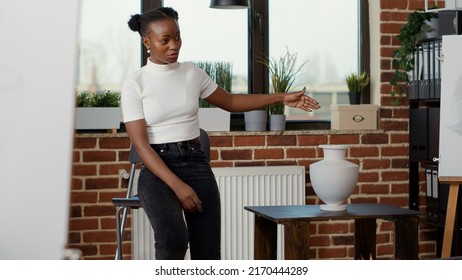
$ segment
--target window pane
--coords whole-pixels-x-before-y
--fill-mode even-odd
[[[295,83],[297,89],[302,89],[305,85],[310,93],[321,105],[321,109],[312,113],[308,113],[295,109],[286,110],[289,119],[330,119],[330,104],[348,104],[347,88],[344,79],[347,74],[358,71],[359,63],[359,27],[358,0],[332,0],[328,1],[310,0],[269,0],[269,34],[270,58],[277,59],[288,51],[292,54],[296,53],[298,65],[308,61],[301,70],[299,79]]]
[[[181,61],[224,61],[232,63],[233,76],[232,93],[244,93],[248,92],[248,62],[247,9],[227,10],[213,9],[209,8],[210,0],[165,0],[163,6],[167,7],[171,7],[178,11],[181,34],[183,42],[180,58]]]
[[[77,92],[88,91],[94,92],[108,90],[119,92],[122,83],[125,77],[140,68],[140,58],[141,54],[139,34],[130,30],[128,27],[127,22],[132,14],[140,13],[141,8],[140,1],[132,0],[81,0],[80,22],[79,33],[79,55],[77,85],[78,85]]]

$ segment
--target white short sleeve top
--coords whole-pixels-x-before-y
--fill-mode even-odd
[[[206,98],[216,90],[218,86],[205,72],[190,62],[182,63],[178,62],[164,65],[154,64],[148,59],[147,64],[126,79],[122,85],[121,96],[121,104],[124,122],[128,122],[141,119],[145,120],[150,144],[156,144],[190,140],[199,136],[199,124],[198,120],[199,98]]]

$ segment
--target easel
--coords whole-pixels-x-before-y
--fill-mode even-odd
[[[441,258],[448,258],[451,256],[452,242],[453,239],[456,211],[458,199],[459,186],[462,182],[462,177],[441,176],[439,179],[440,183],[450,184],[449,194],[448,199],[446,216],[445,225]]]

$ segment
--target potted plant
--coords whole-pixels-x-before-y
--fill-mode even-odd
[[[199,101],[199,110],[198,114],[200,127],[206,131],[230,131],[230,113],[209,103],[201,99]],[[232,83],[232,64],[229,62],[210,62],[206,61],[204,62],[192,62],[197,66],[203,70],[221,87],[231,93]]]
[[[432,31],[432,27],[428,24],[431,19],[439,17],[437,13],[417,11],[414,11],[408,15],[406,24],[400,28],[400,34],[396,36],[399,39],[400,43],[399,47],[392,52],[392,68],[394,72],[390,82],[392,88],[391,93],[392,97],[398,96],[401,97],[406,90],[409,80],[410,75],[414,69],[414,53],[415,49],[422,41],[426,33]],[[400,104],[398,98],[392,102],[396,105]]]
[[[76,103],[76,118],[75,129],[111,129],[115,134],[115,130],[120,128],[121,117],[120,100],[120,93],[107,91],[94,93],[88,92],[84,92],[77,94]]]
[[[287,49],[286,53],[277,59],[270,59],[269,57],[265,57],[259,61],[269,70],[271,85],[271,93],[286,93],[292,91],[294,82],[298,77],[300,71],[307,61],[303,62],[300,66],[296,67],[297,57],[297,53],[290,53],[288,49]],[[286,121],[285,110],[285,105],[281,103],[269,106],[270,120],[270,130],[284,130]]]
[[[350,104],[360,104],[361,102],[361,93],[364,88],[369,84],[370,79],[367,73],[365,72],[364,72],[360,74],[352,73],[351,73],[345,77],[345,81],[347,85],[349,92],[348,91],[349,100]]]

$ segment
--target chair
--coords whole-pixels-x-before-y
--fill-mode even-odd
[[[137,153],[134,147],[132,146],[129,153],[129,162],[131,163],[131,167],[129,175],[129,178],[126,196],[125,198],[113,198],[112,201],[113,205],[117,207],[116,216],[116,228],[117,246],[115,258],[117,260],[122,260],[122,247],[123,239],[125,228],[126,221],[128,213],[128,209],[137,209],[142,207],[139,198],[138,194],[132,195],[132,191],[133,185],[135,178],[135,174],[138,163],[139,164],[143,162]],[[210,144],[208,135],[206,131],[200,128],[200,138],[201,146],[208,160],[210,160]]]

